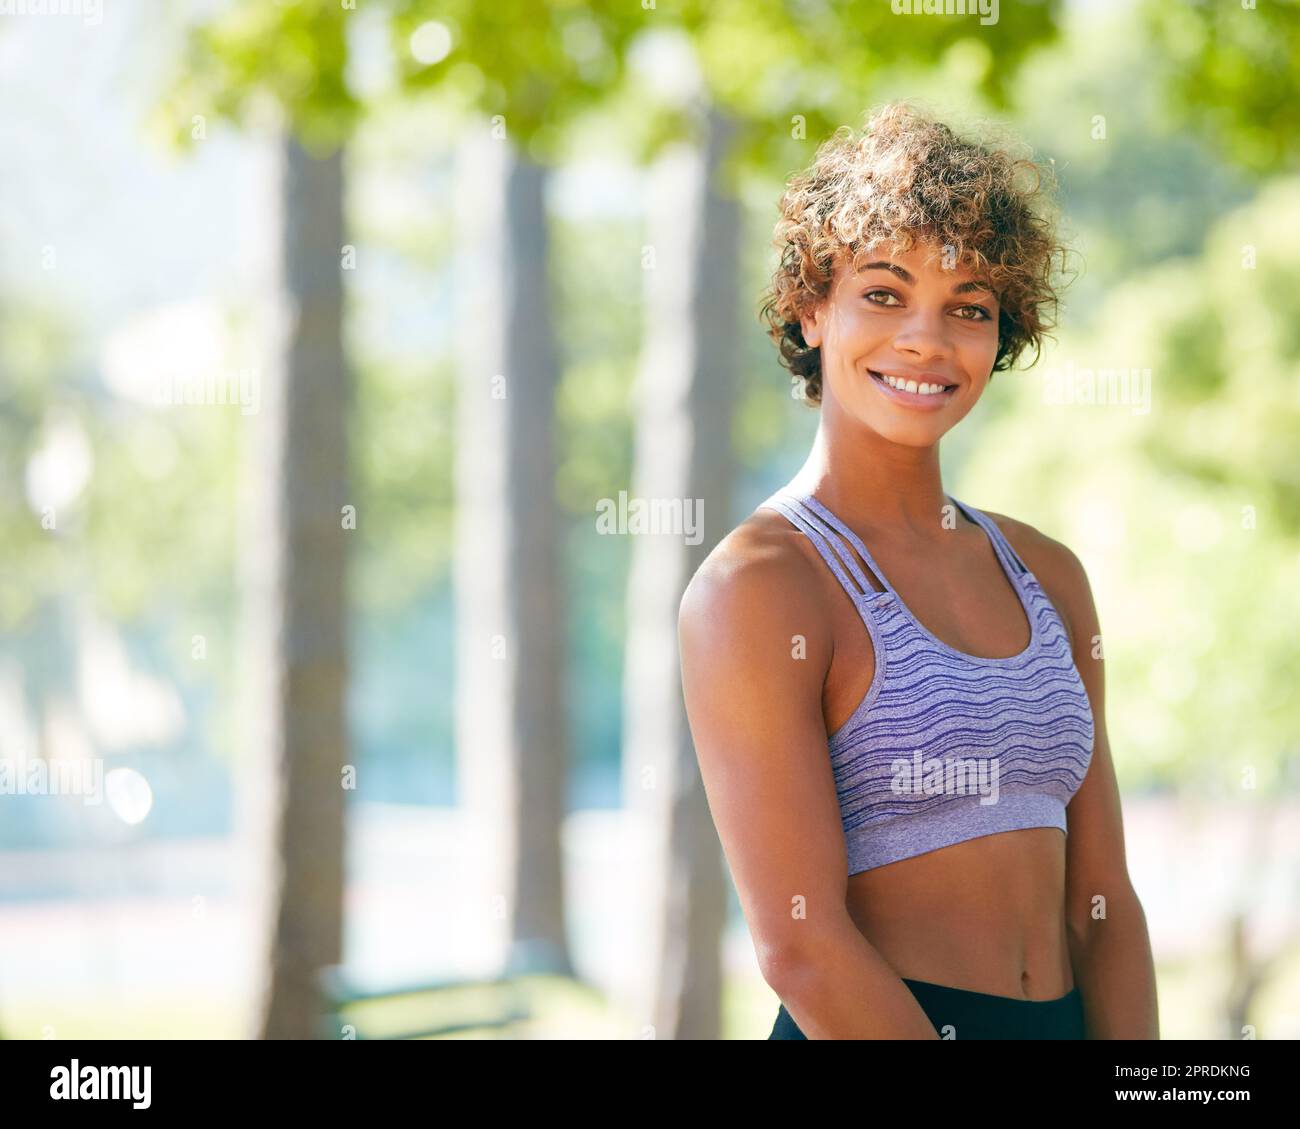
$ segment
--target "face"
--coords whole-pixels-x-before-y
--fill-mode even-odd
[[[971,410],[986,386],[997,354],[999,305],[994,293],[964,267],[945,269],[939,246],[918,241],[905,255],[884,243],[873,248],[860,272],[853,273],[845,255],[837,264],[830,292],[817,311],[801,320],[806,343],[821,349],[823,415],[851,417],[891,441],[910,446],[931,446]]]

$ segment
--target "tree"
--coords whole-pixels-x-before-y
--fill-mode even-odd
[[[511,964],[569,972],[560,830],[564,814],[567,751],[564,607],[560,562],[563,540],[554,491],[554,398],[560,367],[549,302],[550,239],[543,205],[548,167],[558,156],[565,128],[617,78],[634,22],[614,7],[538,6],[518,0],[495,4],[401,0],[394,4],[393,34],[403,89],[412,96],[435,92],[441,110],[463,113],[470,128],[462,168],[464,192],[461,202],[466,305],[461,308],[464,376],[458,399],[456,499],[457,757],[461,804],[471,813],[486,860],[481,871],[490,907],[504,906]]]
[[[280,252],[264,425],[251,476],[250,511],[255,515],[244,537],[252,681],[260,699],[253,710],[251,763],[242,775],[252,832],[254,875],[270,874],[269,888],[258,888],[258,918],[266,927],[267,979],[258,1027],[264,1038],[310,1038],[320,1036],[318,971],[341,960],[344,846],[347,533],[357,518],[348,498],[346,426],[350,391],[342,344],[345,168],[343,146],[360,110],[343,81],[347,60],[346,9],[330,0],[305,0],[293,7],[241,1],[191,32],[180,73],[161,110],[186,142],[205,138],[209,118],[245,123],[269,106],[275,111],[280,135]]]

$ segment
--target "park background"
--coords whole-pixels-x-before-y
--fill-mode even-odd
[[[1033,370],[1003,374],[942,448],[945,489],[981,508],[1012,514],[1071,546],[1089,571],[1106,645],[1108,726],[1123,797],[1130,869],[1153,935],[1164,1038],[1300,1036],[1300,678],[1300,128],[1300,10],[1293,1],[1002,3],[996,23],[831,0],[595,4],[402,0],[107,3],[0,17],[0,631],[0,759],[85,769],[102,794],[0,794],[0,1035],[11,1038],[454,1035],[468,1037],[765,1038],[778,1002],[761,977],[699,788],[676,680],[675,613],[682,586],[709,547],[799,466],[816,426],[756,319],[781,187],[831,131],[895,97],[920,100],[953,124],[998,122],[1054,167],[1077,269],[1055,338]],[[618,495],[704,499],[705,539],[602,534],[596,513]],[[1057,402],[1046,391],[1054,375],[1150,369],[1150,404]],[[211,389],[239,387],[244,402],[217,403]]]

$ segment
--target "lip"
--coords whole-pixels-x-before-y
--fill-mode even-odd
[[[926,395],[898,390],[885,382],[878,371],[867,369],[871,382],[887,396],[899,403],[908,407],[924,410],[938,410],[951,400],[955,393],[957,386],[953,386],[949,391]],[[930,383],[939,383],[940,379],[931,375]],[[928,381],[918,380],[918,384]],[[916,379],[910,376],[906,379]]]

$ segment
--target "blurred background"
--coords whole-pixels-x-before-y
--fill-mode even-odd
[[[1156,950],[1163,1038],[1300,1037],[1300,647],[1300,101],[1297,3],[1008,2],[965,16],[833,0],[605,3],[106,0],[5,10],[0,26],[0,971],[0,1034],[7,1038],[172,1037],[766,1038],[779,1002],[762,980],[702,794],[679,693],[675,632],[680,591],[712,545],[800,466],[816,427],[756,318],[782,186],[830,132],[894,97],[922,101],[956,128],[988,118],[1056,168],[1066,234],[1078,254],[1056,338],[1034,369],[1002,374],[942,450],[947,491],[1028,522],[1073,548],[1087,567],[1104,631],[1109,729],[1123,797],[1128,858]],[[695,533],[636,523],[656,499]]]

